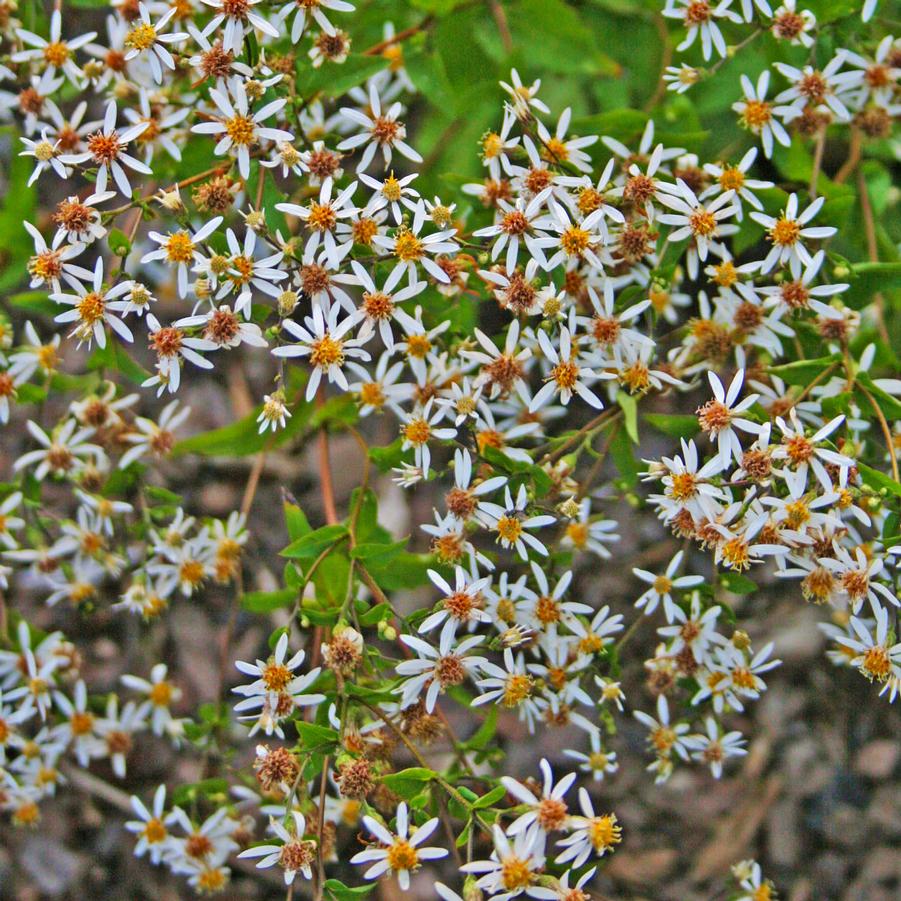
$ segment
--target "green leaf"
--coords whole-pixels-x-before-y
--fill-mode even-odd
[[[268,613],[280,608],[290,606],[296,601],[297,591],[288,588],[265,592],[264,591],[246,592],[241,597],[241,605],[244,610],[254,613]]]
[[[86,363],[89,370],[111,370],[119,373],[132,382],[139,385],[150,377],[150,373],[137,363],[123,347],[116,341],[108,338],[105,348],[97,347]]]
[[[901,498],[901,485],[889,476],[865,464],[858,462],[857,467],[865,484],[879,491],[883,489],[887,492],[895,495]]]
[[[337,746],[340,736],[336,731],[328,727],[302,721],[296,719],[295,726],[298,733],[301,750],[305,753],[326,753],[333,749]]]
[[[771,375],[777,376],[790,385],[806,386],[814,379],[821,375],[824,369],[841,360],[841,355],[837,353],[832,355],[813,359],[807,359],[770,367],[768,371]]]
[[[324,526],[307,534],[292,542],[281,552],[282,556],[292,559],[311,559],[316,557],[329,546],[336,543],[340,539],[348,535],[347,525],[342,524],[334,524]]]
[[[481,809],[490,807],[505,797],[506,793],[506,789],[503,785],[499,785],[474,802],[472,806],[477,809]]]
[[[388,788],[407,801],[421,791],[424,784],[428,783],[439,776],[434,770],[422,767],[411,767],[392,774],[385,775],[382,779],[382,783]]]
[[[751,579],[735,571],[728,571],[722,573],[719,577],[719,583],[727,590],[735,594],[744,595],[753,593],[758,590],[758,585]]]
[[[648,413],[643,415],[643,419],[654,428],[663,433],[675,438],[690,438],[697,434],[700,429],[700,425],[696,416],[679,414],[658,414]]]
[[[305,54],[298,54],[297,89],[299,94],[308,95],[318,93],[328,97],[337,97],[348,92],[352,88],[364,83],[373,75],[385,68],[389,62],[380,55],[368,56],[361,54],[350,54],[343,64],[338,65],[327,63],[318,68],[313,68]]]
[[[378,884],[374,882],[355,887],[349,887],[339,880],[334,878],[331,878],[325,881],[324,886],[334,901],[357,901],[369,895]]]
[[[616,399],[618,404],[623,411],[626,431],[629,437],[635,444],[639,443],[638,427],[637,422],[637,403],[635,398],[623,391],[618,391]]]

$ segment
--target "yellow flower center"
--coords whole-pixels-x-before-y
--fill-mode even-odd
[[[141,51],[147,50],[155,43],[157,36],[155,28],[151,25],[147,23],[142,23],[132,29],[126,37],[124,42],[126,46]]]
[[[404,870],[409,871],[417,867],[419,863],[418,855],[415,848],[407,841],[398,837],[387,852],[387,859],[390,867],[395,872]]]
[[[255,142],[255,124],[251,118],[241,115],[237,115],[225,122],[226,128],[226,133],[231,139],[234,144],[246,146]]]
[[[166,259],[171,263],[188,263],[192,261],[195,249],[195,245],[189,234],[185,231],[179,231],[169,235],[165,243]]]

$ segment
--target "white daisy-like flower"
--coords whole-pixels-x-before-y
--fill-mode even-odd
[[[303,326],[289,319],[283,321],[283,327],[289,334],[298,339],[298,343],[283,345],[273,349],[272,353],[279,357],[307,357],[312,368],[306,391],[306,400],[310,400],[315,396],[323,376],[327,377],[329,383],[336,383],[344,392],[350,388],[343,370],[349,357],[368,361],[371,355],[361,347],[367,338],[346,337],[359,321],[359,316],[349,315],[339,321],[341,308],[336,304],[331,307],[326,315],[319,305],[313,307],[312,316],[306,317]]]
[[[280,35],[278,29],[266,19],[257,13],[254,8],[262,0],[244,0],[240,3],[236,4],[227,0],[202,0],[205,4],[213,8],[215,12],[213,17],[204,30],[205,36],[217,30],[225,22],[222,40],[222,49],[232,52],[236,57],[241,55],[246,31],[254,29],[277,39]]]
[[[106,327],[108,326],[123,340],[130,343],[134,340],[133,334],[117,314],[123,312],[129,303],[124,300],[118,300],[130,291],[131,283],[125,280],[108,289],[104,288],[104,266],[102,257],[97,257],[89,287],[77,282],[75,294],[55,293],[50,295],[51,299],[73,308],[56,316],[53,321],[64,323],[76,323],[69,337],[77,337],[79,345],[85,341],[90,346],[93,340],[103,349],[106,345]]]
[[[605,750],[602,745],[600,729],[589,732],[590,744],[590,751],[586,753],[568,749],[563,750],[564,755],[578,763],[580,771],[591,776],[594,781],[598,782],[603,780],[607,774],[615,773],[619,768],[616,752]]]
[[[765,274],[778,265],[788,266],[794,278],[798,278],[801,272],[802,266],[810,266],[813,258],[803,241],[807,240],[821,240],[832,237],[838,230],[834,227],[819,227],[807,225],[821,209],[826,199],[821,196],[813,200],[799,215],[799,203],[797,194],[791,193],[784,209],[778,218],[759,212],[749,213],[752,219],[767,229],[767,236],[772,246],[760,267],[761,274]]]
[[[12,54],[12,62],[20,62],[37,63],[45,67],[45,74],[52,77],[58,70],[62,70],[71,83],[77,88],[82,86],[83,72],[75,62],[75,51],[90,43],[96,36],[96,32],[89,32],[72,39],[62,39],[62,29],[61,12],[58,7],[51,13],[49,39],[22,28],[16,29],[16,35],[21,42],[27,45],[30,49],[22,50]]]
[[[168,827],[175,821],[172,813],[165,814],[166,786],[161,784],[154,793],[152,805],[149,809],[137,796],[132,796],[130,800],[138,819],[126,822],[125,827],[128,831],[136,835],[138,839],[134,851],[135,856],[140,858],[147,854],[152,863],[159,864],[172,843]]]
[[[784,146],[790,146],[791,139],[784,127],[774,116],[791,114],[787,106],[775,106],[766,99],[770,81],[770,69],[765,69],[759,77],[756,86],[745,73],[741,75],[740,80],[744,94],[743,99],[734,103],[732,109],[739,114],[740,123],[753,134],[760,136],[765,156],[769,159],[772,155],[775,141]]]
[[[515,502],[508,486],[506,489],[504,506],[485,502],[483,508],[490,521],[490,528],[497,533],[497,541],[506,548],[515,549],[523,560],[527,560],[529,548],[544,556],[548,556],[548,550],[538,538],[531,534],[531,530],[554,524],[557,520],[554,516],[546,514],[527,516],[525,512],[529,502],[525,486],[520,485]]]
[[[182,362],[186,360],[199,368],[212,369],[214,365],[198,352],[217,350],[217,345],[207,339],[188,336],[181,328],[172,325],[164,327],[152,313],[147,313],[145,320],[147,327],[150,347],[157,353],[157,374],[143,383],[146,386],[159,385],[160,391],[167,388],[170,393],[176,393],[180,385]]]
[[[71,154],[65,154],[59,157],[60,162],[66,165],[78,165],[90,161],[97,169],[95,185],[95,193],[105,193],[110,176],[122,194],[129,199],[132,194],[132,190],[125,167],[143,175],[152,175],[152,168],[125,152],[129,144],[145,132],[150,125],[146,120],[132,125],[119,132],[116,126],[118,115],[116,102],[112,99],[107,105],[101,129],[87,138],[87,150]]]
[[[530,412],[534,412],[557,396],[563,405],[568,405],[574,393],[595,409],[602,409],[604,405],[600,398],[584,384],[586,380],[599,378],[612,378],[611,374],[580,365],[578,348],[573,346],[570,330],[562,326],[559,335],[559,349],[555,347],[547,333],[542,330],[538,332],[538,342],[550,367],[543,386],[534,396],[529,405]]]
[[[590,856],[601,857],[612,850],[622,839],[621,835],[622,829],[618,824],[615,814],[596,814],[589,793],[584,787],[579,789],[579,801],[582,815],[571,817],[571,834],[558,842],[558,846],[564,849],[556,858],[556,863],[565,863],[572,862],[572,866],[579,868],[587,861]]]
[[[712,774],[717,779],[721,778],[724,764],[728,758],[747,755],[746,740],[739,731],[733,731],[722,733],[720,727],[715,718],[707,717],[705,721],[705,728],[706,734],[690,735],[684,741],[692,752],[692,758],[709,766]]]
[[[722,0],[717,4],[699,3],[694,0],[667,0],[667,4],[662,13],[665,17],[682,19],[687,30],[686,38],[676,47],[681,53],[691,47],[700,35],[703,60],[710,60],[714,48],[723,59],[727,56],[727,45],[716,20],[723,20],[735,23],[741,23],[742,17],[730,8],[733,0]]]
[[[405,708],[419,701],[424,691],[426,711],[431,714],[434,710],[439,696],[449,688],[461,684],[475,673],[485,661],[483,657],[469,654],[470,650],[485,641],[481,635],[474,635],[456,642],[454,629],[441,631],[438,648],[415,636],[403,634],[399,639],[414,651],[419,657],[403,661],[395,667],[398,675],[407,677],[397,690],[401,697],[401,707]]]
[[[326,35],[333,36],[337,33],[335,28],[323,10],[331,10],[337,12],[353,12],[356,8],[345,0],[305,0],[299,4],[296,0],[292,0],[278,11],[276,18],[279,23],[283,23],[296,11],[290,34],[291,38],[291,43],[296,45],[300,41],[308,22],[308,17],[318,25]]]
[[[684,552],[680,550],[672,559],[662,575],[638,568],[632,570],[634,575],[649,586],[635,602],[635,606],[650,616],[661,602],[668,623],[672,622],[677,608],[672,597],[672,591],[695,587],[703,583],[704,578],[700,576],[687,575],[679,577],[676,576],[684,557]]]
[[[420,470],[422,478],[428,478],[431,458],[429,442],[436,440],[441,441],[453,439],[457,433],[456,427],[436,427],[444,417],[446,411],[441,407],[433,404],[434,399],[430,398],[422,409],[418,407],[402,417],[401,426],[402,450],[414,449],[415,466]]]
[[[161,84],[163,80],[163,67],[171,70],[175,70],[175,61],[165,45],[188,40],[189,34],[185,32],[171,32],[167,34],[162,32],[178,11],[177,7],[170,7],[154,25],[151,20],[150,11],[142,1],[138,7],[139,16],[124,39],[124,45],[126,49],[125,60],[131,60],[142,54],[146,55],[153,77],[157,84]]]
[[[357,172],[365,171],[372,161],[377,151],[381,150],[385,169],[389,167],[395,150],[412,162],[421,163],[423,158],[406,141],[406,126],[398,119],[403,109],[401,102],[395,102],[383,112],[377,82],[373,79],[370,83],[368,99],[369,103],[369,113],[346,106],[339,111],[346,120],[362,128],[363,131],[344,140],[336,146],[339,151],[352,150],[367,144],[357,165]]]
[[[440,283],[450,283],[450,277],[430,255],[455,254],[459,248],[453,239],[457,233],[455,228],[445,229],[422,236],[423,226],[429,217],[424,202],[416,206],[411,227],[401,226],[392,236],[376,235],[372,240],[374,245],[393,255],[397,260],[395,268],[407,272],[410,285],[418,283],[417,265],[421,265],[425,271]]]
[[[282,212],[299,218],[303,221],[310,233],[304,249],[304,255],[315,256],[321,246],[323,250],[323,255],[332,269],[338,269],[342,261],[353,246],[353,240],[347,240],[339,245],[336,240],[336,229],[340,222],[356,215],[359,209],[352,205],[351,199],[357,188],[357,182],[353,182],[332,197],[334,185],[332,178],[326,178],[321,185],[318,199],[311,200],[307,207],[292,203],[276,203],[276,209]]]
[[[387,873],[395,874],[402,890],[408,891],[410,887],[410,874],[420,868],[423,861],[440,859],[449,855],[447,849],[436,847],[423,847],[423,843],[433,834],[439,823],[439,818],[432,818],[411,831],[407,804],[401,801],[396,812],[396,833],[392,833],[380,822],[369,816],[363,816],[363,823],[370,832],[384,847],[367,849],[351,857],[350,863],[370,865],[363,875],[367,879],[378,879]]]
[[[237,159],[239,172],[244,179],[249,178],[251,149],[267,140],[284,142],[293,140],[293,133],[261,124],[280,111],[287,104],[287,98],[272,100],[255,112],[251,112],[245,84],[239,78],[233,78],[229,81],[221,83],[221,87],[210,88],[209,95],[222,116],[214,121],[198,123],[191,128],[191,132],[220,136],[214,150],[216,156],[231,155]],[[223,0],[203,0],[211,6]],[[260,18],[250,13],[248,18]]]
[[[501,80],[500,85],[512,98],[512,108],[517,117],[524,119],[531,117],[533,109],[542,113],[549,114],[550,110],[537,96],[542,80],[537,79],[527,86],[523,83],[517,69],[513,67],[511,71],[510,84]]]
[[[477,860],[460,867],[461,872],[475,874],[479,877],[475,885],[496,901],[504,901],[524,895],[529,898],[552,899],[557,898],[557,893],[552,889],[539,885],[539,877],[545,866],[545,835],[540,829],[525,830],[517,834],[512,843],[496,823],[492,828],[494,847],[491,857],[485,860]]]
[[[269,828],[281,842],[277,844],[265,844],[253,846],[239,853],[238,857],[242,859],[263,858],[256,864],[257,868],[267,868],[277,864],[284,872],[284,883],[291,886],[299,872],[308,880],[313,878],[312,865],[316,859],[317,849],[316,842],[312,840],[305,840],[306,824],[305,816],[296,809],[290,812],[293,820],[293,831],[289,831],[284,825],[271,817]]]
[[[501,777],[501,783],[520,804],[526,805],[528,809],[517,817],[506,829],[507,835],[515,836],[535,826],[545,833],[549,833],[563,830],[568,824],[568,810],[564,799],[577,777],[577,773],[568,773],[555,783],[551,767],[547,759],[541,758],[539,765],[543,779],[541,795],[537,795],[525,785],[509,776]]]
[[[165,234],[154,231],[149,232],[149,239],[160,245],[159,249],[144,254],[141,258],[141,264],[163,259],[167,265],[177,267],[177,280],[179,295],[183,298],[187,297],[189,269],[203,258],[199,248],[216,230],[223,221],[223,216],[215,216],[198,229],[190,231],[186,228]]]

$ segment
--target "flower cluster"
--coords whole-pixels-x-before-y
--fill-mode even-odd
[[[0,113],[20,132],[18,154],[49,213],[24,222],[20,293],[0,322],[0,423],[23,425],[0,500],[0,806],[17,825],[33,825],[69,770],[106,767],[122,781],[134,743],[160,741],[201,758],[198,782],[132,799],[135,854],[185,877],[200,894],[223,890],[235,868],[280,870],[284,884],[310,880],[318,899],[356,896],[340,879],[393,879],[424,896],[584,900],[624,831],[599,792],[618,771],[636,720],[644,730],[656,782],[689,765],[721,778],[747,751],[745,708],[764,693],[778,638],[737,617],[759,580],[821,607],[832,661],[855,668],[892,701],[901,691],[899,609],[901,394],[880,278],[879,241],[862,155],[890,134],[900,111],[901,39],[874,31],[818,68],[794,55],[771,66],[783,88],[769,101],[770,68],[729,85],[745,142],[703,154],[708,144],[666,132],[673,115],[598,118],[550,113],[540,81],[524,82],[516,69],[500,85],[494,127],[479,138],[480,175],[437,197],[416,127],[418,72],[405,66],[404,40],[429,31],[432,16],[353,55],[345,25],[359,11],[345,0],[156,2],[114,2],[104,34],[70,34],[79,19],[58,4],[42,35],[5,16]],[[224,603],[221,686],[195,712],[158,654],[145,675],[89,687],[76,643],[35,624],[97,615],[152,636],[171,605],[203,602]],[[818,33],[817,17],[793,3],[667,1],[662,14],[687,26],[680,49],[729,58],[724,32],[807,53]],[[283,484],[287,543],[281,584],[257,580],[247,555],[271,523],[255,529],[252,508],[269,452],[298,449],[317,435],[324,523],[316,528]],[[189,455],[254,458],[240,507],[221,519],[190,512],[171,467]],[[235,379],[261,399],[239,422],[190,436],[192,392]],[[498,723],[532,736],[554,730],[554,760],[539,759],[540,782],[505,772]],[[338,516],[328,433],[345,430],[366,452],[363,480]],[[854,195],[844,182],[858,171],[869,260],[852,259],[839,227]],[[253,662],[234,659],[237,620],[275,613],[278,626]],[[411,542],[398,541],[378,517],[378,490],[410,493]],[[683,64],[660,75],[675,93],[729,71],[716,62],[706,73]],[[774,898],[756,862],[734,868],[744,898]],[[622,512],[643,517],[656,546],[639,554]],[[827,143],[844,140],[850,126],[848,159],[829,177]],[[781,148],[815,143],[804,176]],[[459,708],[474,724],[461,738],[447,711]],[[625,658],[644,629],[648,654]],[[616,571],[624,590],[589,576]]]

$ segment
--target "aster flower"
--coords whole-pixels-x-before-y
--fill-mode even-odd
[[[60,162],[66,165],[78,165],[90,161],[97,169],[95,185],[95,193],[105,193],[110,176],[123,196],[131,198],[132,190],[125,167],[141,174],[152,175],[152,170],[145,164],[127,153],[128,145],[142,135],[151,124],[146,121],[136,123],[118,132],[116,125],[118,114],[116,101],[110,101],[107,105],[101,129],[88,138],[86,151],[69,154],[64,154],[59,157]]]
[[[147,807],[137,796],[132,796],[130,800],[138,819],[126,822],[125,829],[139,837],[134,852],[136,857],[143,857],[146,852],[152,863],[159,864],[170,845],[170,836],[168,828],[174,821],[173,814],[165,814],[166,786],[161,784],[154,793],[151,809]]]
[[[178,11],[176,7],[171,7],[154,25],[151,20],[150,12],[142,1],[138,7],[138,18],[125,38],[124,43],[126,49],[125,60],[129,61],[142,54],[146,55],[154,79],[159,85],[163,80],[163,66],[170,70],[175,70],[175,61],[165,45],[187,40],[189,36],[187,32],[178,32],[162,33],[166,27]]]
[[[414,635],[401,635],[399,639],[416,653],[418,657],[403,661],[395,667],[397,674],[406,678],[397,690],[401,695],[401,707],[405,708],[418,702],[425,692],[425,710],[431,714],[434,710],[439,696],[449,688],[461,684],[475,673],[485,661],[483,657],[470,654],[471,650],[485,640],[479,634],[456,641],[453,629],[444,628],[441,633],[437,649]]]
[[[794,278],[798,278],[801,272],[801,267],[810,265],[813,259],[804,243],[805,239],[820,240],[828,238],[835,234],[837,229],[833,227],[816,227],[807,225],[819,212],[825,201],[824,197],[817,198],[802,212],[798,214],[798,196],[793,193],[789,197],[784,210],[778,218],[758,212],[751,212],[751,218],[766,229],[772,248],[764,259],[760,271],[765,274],[770,271],[777,265],[788,266]]]
[[[547,556],[548,552],[544,544],[536,537],[531,534],[531,530],[553,524],[556,520],[554,516],[547,515],[527,516],[525,512],[528,505],[528,499],[525,486],[521,485],[514,500],[508,486],[505,490],[505,506],[487,503],[483,504],[485,512],[490,519],[490,528],[497,533],[497,540],[502,546],[516,550],[523,560],[528,559],[528,549],[532,549],[543,556]]]
[[[538,884],[539,876],[545,865],[545,841],[543,833],[539,829],[526,830],[517,834],[512,844],[501,828],[495,824],[492,828],[494,851],[489,859],[473,861],[460,867],[461,872],[475,874],[479,877],[476,882],[477,887],[488,893],[496,901],[503,901],[523,895],[529,898],[554,899],[557,893]]]
[[[420,867],[423,861],[440,859],[449,855],[447,849],[421,846],[432,834],[439,824],[438,818],[431,818],[411,832],[407,805],[402,801],[398,806],[396,814],[396,834],[391,832],[381,823],[370,816],[363,816],[363,823],[369,831],[384,847],[365,850],[354,855],[350,863],[369,865],[363,876],[367,879],[377,879],[387,873],[395,874],[402,890],[408,891],[410,887],[410,875]]]
[[[717,22],[717,19],[737,23],[742,21],[741,16],[730,8],[733,0],[723,0],[715,6],[707,4],[698,4],[690,0],[667,0],[667,4],[662,13],[666,17],[683,19],[687,32],[685,39],[676,47],[680,53],[691,47],[700,35],[703,60],[710,60],[714,48],[723,59],[727,56],[727,45]]]
[[[411,161],[421,163],[423,158],[405,142],[407,128],[398,120],[403,108],[401,102],[395,102],[383,111],[377,85],[373,80],[369,88],[369,114],[355,108],[345,107],[340,110],[341,114],[346,120],[363,129],[363,131],[340,142],[337,147],[338,151],[352,150],[366,145],[357,166],[357,172],[363,172],[368,168],[378,150],[381,150],[385,169],[389,167],[395,150]]]
[[[349,386],[343,368],[348,358],[370,360],[370,355],[361,346],[366,339],[345,337],[359,321],[358,316],[346,316],[339,321],[340,309],[338,305],[333,305],[326,316],[320,306],[313,306],[312,316],[306,317],[304,327],[289,319],[284,320],[282,324],[286,331],[298,340],[297,344],[282,345],[273,349],[272,353],[279,357],[308,357],[313,369],[307,384],[306,397],[308,401],[315,396],[323,376],[347,392]]]
[[[572,866],[579,868],[592,856],[601,857],[608,852],[612,852],[622,839],[622,829],[618,824],[615,814],[596,815],[589,792],[584,788],[579,789],[579,801],[583,816],[573,816],[571,823],[571,834],[558,842],[558,846],[564,849],[556,858],[556,863],[565,863],[572,862]]]
[[[62,70],[72,85],[77,88],[81,87],[83,75],[81,70],[75,62],[75,52],[91,42],[96,36],[96,32],[89,32],[72,39],[62,39],[62,12],[57,8],[51,13],[50,22],[49,40],[22,28],[16,29],[16,35],[21,42],[27,45],[30,49],[22,50],[12,54],[12,62],[37,63],[45,67],[45,75],[52,77],[58,70]]]
[[[266,104],[254,113],[251,112],[245,84],[237,77],[222,83],[222,88],[211,88],[208,94],[221,115],[213,121],[202,122],[191,127],[191,132],[220,136],[214,152],[220,156],[228,153],[237,159],[239,172],[244,180],[250,177],[250,150],[266,140],[277,141],[293,141],[293,135],[286,130],[262,125],[263,122],[282,110],[287,102],[287,98],[279,98]],[[255,26],[259,17],[251,13],[248,18]],[[210,5],[215,5],[222,0],[203,0]],[[229,18],[229,24],[236,20]],[[226,31],[226,45],[229,36]],[[258,0],[248,0],[249,4]],[[266,23],[268,29],[273,28]]]
[[[770,69],[765,69],[759,77],[756,86],[744,73],[739,77],[744,94],[743,99],[734,103],[732,107],[739,115],[741,124],[752,133],[760,137],[765,156],[769,159],[772,155],[775,141],[784,146],[790,146],[791,140],[783,125],[774,117],[789,113],[788,107],[775,105],[766,99],[769,87],[770,77]]]
[[[269,843],[251,847],[239,853],[238,857],[242,859],[263,858],[256,864],[257,868],[267,868],[277,864],[284,872],[284,883],[291,886],[299,872],[309,881],[313,878],[312,865],[315,861],[317,853],[316,841],[303,839],[306,832],[306,821],[304,815],[295,810],[291,812],[292,824],[292,831],[271,817],[269,827],[279,841],[278,845]]]
[[[202,258],[200,247],[216,230],[223,221],[223,217],[218,216],[211,219],[194,232],[183,229],[165,234],[153,230],[147,236],[161,247],[157,250],[151,251],[141,257],[141,264],[163,259],[168,265],[176,267],[179,296],[183,298],[187,297],[189,269],[193,263],[199,262]]]
[[[262,0],[243,0],[239,5],[226,0],[202,0],[205,4],[213,8],[214,16],[203,31],[207,35],[219,29],[225,21],[222,40],[222,49],[232,52],[236,57],[241,54],[246,32],[255,30],[275,38],[279,37],[279,30],[253,9]]]

